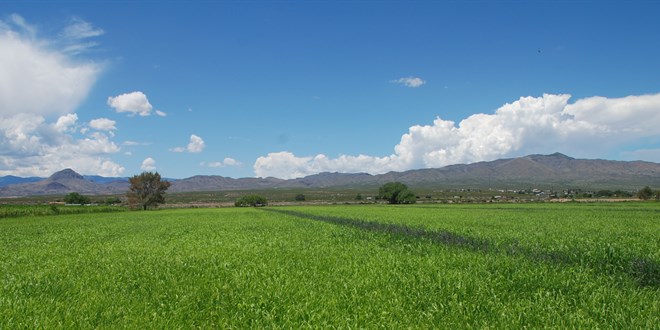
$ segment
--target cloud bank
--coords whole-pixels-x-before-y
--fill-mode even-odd
[[[119,147],[110,140],[109,122],[96,120],[88,124],[78,122],[78,116],[73,112],[86,97],[102,70],[102,65],[93,61],[80,61],[74,56],[93,46],[88,39],[102,34],[102,30],[93,27],[81,19],[77,19],[59,34],[59,39],[38,39],[38,30],[19,15],[13,14],[8,19],[0,21],[0,175],[37,176],[47,176],[66,167],[71,167],[82,173],[91,173],[109,176],[120,176],[125,168],[109,160],[108,156],[119,151]]]
[[[417,125],[410,127],[408,133],[404,134],[391,155],[380,157],[365,155],[351,156],[347,155],[331,158],[323,154],[300,157],[288,151],[270,153],[257,159],[253,166],[256,177],[295,178],[322,172],[364,172],[375,174],[421,168],[440,167],[453,164],[493,160],[498,158],[519,156],[532,153],[550,153],[558,151],[569,154],[578,154],[585,157],[601,157],[614,147],[624,146],[651,137],[660,137],[660,94],[622,97],[618,98],[592,97],[580,99],[569,105],[570,94],[559,95],[545,94],[541,97],[522,97],[517,101],[503,105],[492,114],[475,114],[457,123],[437,117],[431,125]]]
[[[54,123],[47,122],[43,117],[30,114],[22,114],[9,117],[3,117],[0,121],[0,175],[35,176],[47,176],[64,168],[74,168],[81,173],[91,173],[108,176],[120,176],[124,171],[124,167],[111,161],[108,156],[121,150],[110,138],[109,132],[95,131],[87,131],[87,134],[81,134],[82,130],[78,131],[78,127],[88,126],[78,124],[76,114],[70,114],[59,117]]]

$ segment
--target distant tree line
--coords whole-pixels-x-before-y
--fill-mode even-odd
[[[95,204],[110,205],[120,204],[123,202],[117,197],[109,197],[103,200],[98,200],[92,201],[90,197],[81,194],[77,192],[71,192],[64,197],[63,200],[66,204],[85,205],[95,203]]]

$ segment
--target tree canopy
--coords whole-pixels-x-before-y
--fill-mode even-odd
[[[249,194],[251,195],[247,195],[243,196],[236,201],[235,204],[236,207],[249,207],[266,206],[267,204],[267,199],[264,197],[259,195],[253,194]]]
[[[379,188],[379,198],[386,200],[391,204],[412,204],[416,202],[416,195],[404,184],[400,182],[390,182],[383,185]]]
[[[170,182],[162,180],[160,174],[157,172],[144,172],[129,178],[130,186],[128,194],[129,204],[138,207],[138,206],[144,210],[151,206],[156,206],[160,203],[164,203],[165,199],[164,196],[165,192],[170,186]]]
[[[91,202],[90,198],[82,195],[76,192],[71,192],[64,197],[64,202],[68,204],[82,204],[80,205],[88,204]]]
[[[656,198],[659,194],[660,196],[660,192],[654,193],[654,192],[649,186],[645,186],[645,187],[639,190],[637,194],[637,196],[639,199],[646,200],[653,198],[655,194]]]

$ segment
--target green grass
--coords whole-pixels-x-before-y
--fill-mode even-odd
[[[657,203],[618,203],[614,204],[584,204],[384,206],[325,206],[172,210],[27,217],[0,219],[0,328],[252,328],[256,327],[297,328],[304,327],[383,328],[657,328],[660,323],[660,210]]]
[[[82,214],[112,212],[127,211],[126,207],[119,206],[71,205],[54,205],[0,205],[0,219],[5,218],[14,217],[37,216],[68,214]]]

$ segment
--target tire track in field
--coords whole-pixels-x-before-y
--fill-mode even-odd
[[[429,231],[422,228],[414,228],[403,225],[358,220],[331,216],[319,215],[314,215],[296,211],[288,210],[264,209],[264,210],[288,215],[301,218],[357,228],[364,230],[375,232],[391,234],[405,237],[409,237],[421,239],[427,239],[436,243],[440,243],[444,245],[461,247],[477,251],[488,251],[494,248],[492,244],[485,240],[476,238],[468,237],[447,231]]]
[[[429,240],[434,243],[484,253],[491,253],[523,257],[538,262],[567,266],[586,266],[596,270],[606,275],[623,274],[634,279],[640,287],[660,288],[660,263],[647,258],[639,257],[628,259],[617,259],[613,262],[606,260],[595,260],[585,262],[584,252],[571,255],[560,251],[542,251],[518,245],[517,241],[505,246],[500,246],[486,239],[465,236],[444,230],[436,231],[427,230],[421,227],[415,228],[400,224],[391,224],[372,221],[368,221],[332,216],[310,214],[298,211],[268,208],[263,211],[278,213],[300,218],[356,228],[367,231],[388,234],[400,237]]]

